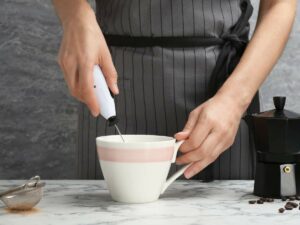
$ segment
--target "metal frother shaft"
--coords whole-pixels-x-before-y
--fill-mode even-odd
[[[117,125],[115,123],[114,125],[115,127],[123,142],[125,142],[125,141]]]

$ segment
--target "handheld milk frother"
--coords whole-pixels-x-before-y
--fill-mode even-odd
[[[100,114],[109,122],[109,126],[115,126],[116,129],[123,141],[124,142],[125,142],[117,125],[118,119],[116,115],[116,110],[113,95],[110,91],[108,87],[104,76],[99,66],[95,64],[93,73],[94,77],[94,88],[100,109]]]

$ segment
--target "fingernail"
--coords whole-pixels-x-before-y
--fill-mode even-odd
[[[91,114],[95,117],[96,117],[100,114],[98,112],[92,111],[91,110]]]
[[[114,83],[113,86],[114,92],[117,94],[119,94],[119,91],[117,83]]]
[[[175,134],[176,135],[184,135],[184,131],[183,133],[182,131]]]
[[[192,172],[186,172],[185,175],[186,178],[189,179],[193,176],[195,175],[194,171],[190,171]]]

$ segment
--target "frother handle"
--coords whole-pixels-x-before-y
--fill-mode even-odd
[[[167,180],[163,186],[162,191],[161,189],[161,193],[162,195],[169,186],[171,184],[185,172],[186,170],[192,163],[188,163],[190,164],[184,166],[179,170],[176,172],[168,179]],[[183,140],[175,143],[175,147],[172,160],[171,162],[174,163],[176,160],[177,153],[180,147],[184,142],[184,140]]]
[[[100,107],[100,114],[106,119],[113,117],[117,116],[116,115],[115,103],[113,98],[108,87],[104,76],[99,66],[95,64],[93,73],[94,77],[94,88],[99,107]]]

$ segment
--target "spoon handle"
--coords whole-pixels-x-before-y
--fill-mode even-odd
[[[3,196],[8,194],[14,192],[24,189],[28,187],[33,187],[37,186],[38,182],[40,181],[40,177],[39,176],[35,176],[35,177],[30,178],[25,184],[12,188],[3,192],[0,192],[0,198],[3,197]],[[43,187],[45,185],[44,183]]]

